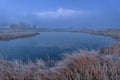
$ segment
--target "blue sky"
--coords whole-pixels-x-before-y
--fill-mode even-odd
[[[41,27],[47,27],[70,28],[115,28],[113,27],[118,28],[120,27],[120,0],[0,0],[0,25],[3,25],[12,23],[25,22],[27,23],[39,25]]]

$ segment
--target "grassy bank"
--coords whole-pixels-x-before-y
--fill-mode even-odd
[[[71,54],[66,54],[63,60],[55,64],[56,65],[52,67],[48,67],[47,68],[46,63],[42,62],[44,61],[38,60],[35,62],[30,62],[27,64],[23,64],[22,62],[18,61],[13,62],[9,61],[8,61],[3,58],[0,59],[0,80],[120,80],[120,56],[111,54],[107,55],[100,54],[96,51],[80,51],[78,52],[74,52],[76,53],[69,55]]]
[[[100,35],[113,37],[114,38],[120,40],[120,29],[108,29],[104,30],[78,30],[73,32],[80,32],[92,34]]]
[[[36,32],[15,32],[13,33],[1,33],[0,36],[0,40],[9,40],[13,39],[22,38],[33,36],[40,34]]]

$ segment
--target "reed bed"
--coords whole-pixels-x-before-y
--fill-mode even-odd
[[[35,62],[29,61],[29,62],[25,64],[20,61],[7,61],[5,58],[1,57],[0,60],[0,80],[120,80],[120,56],[111,54],[106,55],[100,54],[99,55],[99,51],[80,51],[70,54],[65,54],[63,60],[58,62],[53,65],[55,66],[50,67],[46,66],[46,63],[41,60],[36,60]]]
[[[99,51],[100,54],[108,55],[111,54],[116,55],[120,55],[120,42],[118,42],[114,44],[110,47],[101,48]]]

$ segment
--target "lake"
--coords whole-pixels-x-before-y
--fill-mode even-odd
[[[33,60],[38,59],[42,59],[46,61],[49,59],[57,60],[61,60],[61,58],[63,54],[69,52],[67,53],[73,52],[77,50],[85,50],[83,49],[92,50],[97,50],[102,47],[106,47],[109,46],[115,42],[116,40],[110,37],[101,36],[88,34],[82,33],[63,32],[41,32],[40,35],[35,36],[27,38],[22,38],[6,41],[0,41],[0,54],[1,54],[8,57],[6,58],[10,59],[8,60],[21,59],[23,61],[27,61],[29,59]]]

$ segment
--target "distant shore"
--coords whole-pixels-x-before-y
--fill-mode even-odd
[[[111,29],[97,30],[82,29],[76,29],[78,30],[74,29],[41,29],[37,28],[39,29],[27,30],[18,30],[14,32],[12,30],[12,32],[8,29],[6,29],[0,30],[0,40],[3,39],[3,40],[6,38],[10,39],[14,39],[14,36],[16,38],[17,35],[17,39],[19,37],[24,37],[25,36],[26,37],[32,35],[32,37],[35,33],[35,35],[39,33],[40,32],[72,32],[85,33],[98,35],[109,36],[114,38],[120,40],[120,29]],[[19,34],[15,35],[16,33],[21,33]],[[9,38],[7,37],[10,36]],[[5,36],[5,38],[3,37]],[[5,32],[5,35],[4,34]],[[22,34],[23,33],[25,34]]]
[[[7,32],[9,33],[0,33],[0,40],[12,40],[13,39],[22,38],[34,36],[40,34],[37,32],[11,32],[13,33]]]
[[[120,40],[120,29],[107,29],[103,30],[77,30],[72,32],[80,32],[85,33],[98,35],[109,36],[116,39]]]
[[[37,34],[40,32],[72,32],[85,33],[98,35],[109,36],[114,38],[120,40],[120,29],[108,29],[98,30],[84,29],[46,29],[42,28],[44,29],[40,28],[42,29],[39,28],[37,29],[32,29],[28,30],[30,29],[26,30],[17,30],[14,32],[12,30],[12,33],[14,33],[16,34],[17,33],[20,33],[20,34],[18,34],[16,35],[19,37],[23,37],[21,36],[25,37],[23,36],[26,35],[24,36],[28,35],[26,36],[30,35]],[[3,29],[1,30],[0,31],[0,37],[3,37],[4,35],[3,36],[4,32],[6,34],[5,37],[10,34],[10,38],[11,37],[13,37],[11,36],[15,34],[13,34],[11,34],[11,31],[8,29]],[[23,34],[21,35],[22,32],[23,33],[25,34],[23,35]],[[6,33],[7,32],[9,33]],[[1,38],[0,39],[1,41]]]

